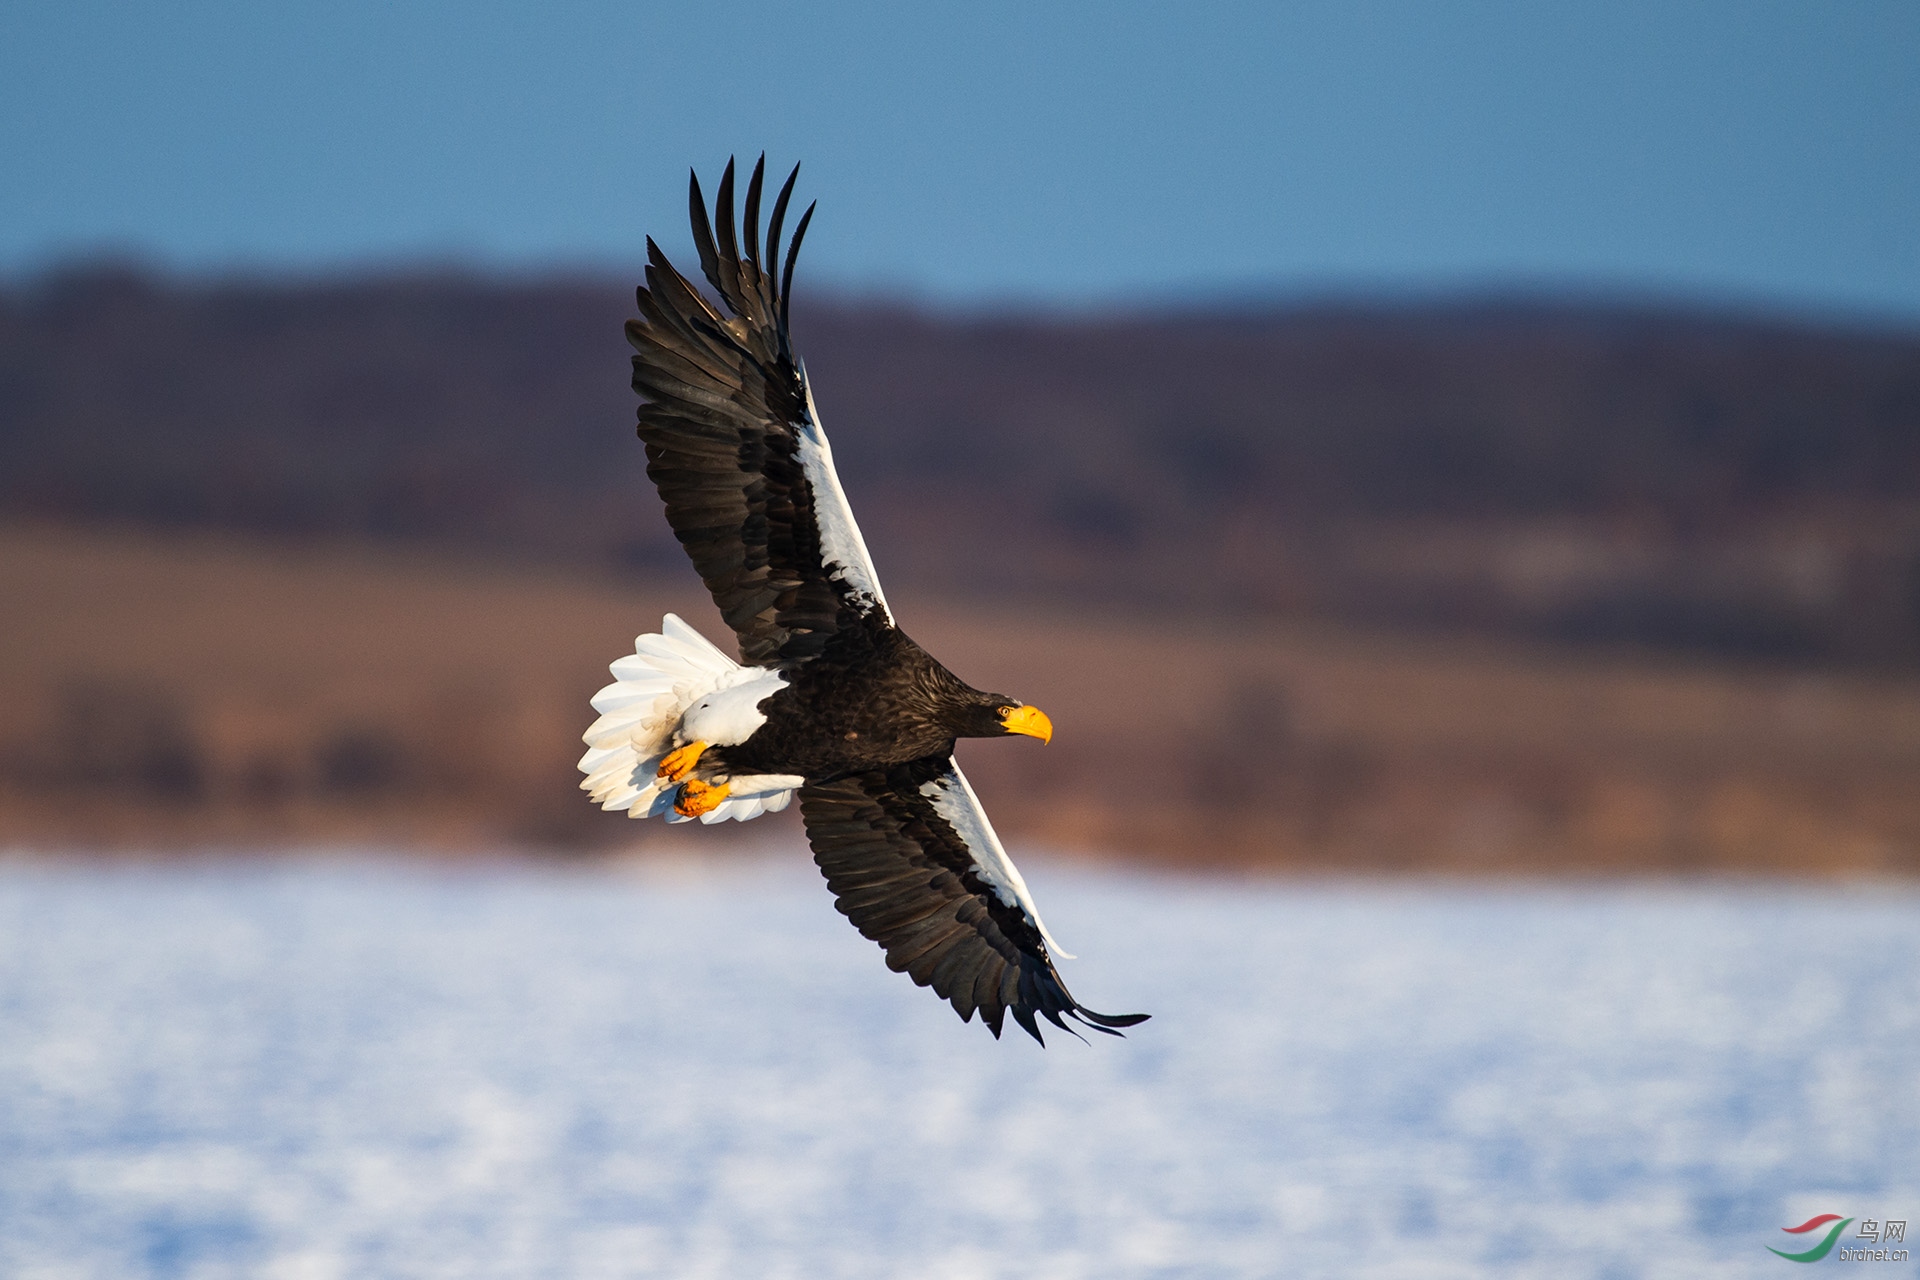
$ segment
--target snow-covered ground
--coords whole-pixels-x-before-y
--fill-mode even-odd
[[[836,913],[802,851],[784,862],[630,869],[442,868],[380,860],[125,866],[0,862],[0,1274],[9,1277],[553,1277],[1582,1277],[1776,1275],[1792,1269],[1763,1248],[1807,1243],[1779,1229],[1823,1211],[1920,1223],[1920,895],[1908,887],[1537,887],[1249,883],[1172,879],[1036,862],[1028,876],[1061,942],[1084,958],[1063,966],[1075,993],[1099,1010],[1155,1014],[1126,1040],[996,1041],[896,974]],[[1916,1274],[1913,1264],[1869,1264],[1872,1274]]]

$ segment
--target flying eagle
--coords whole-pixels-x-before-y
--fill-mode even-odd
[[[1113,1035],[1146,1015],[1107,1016],[1078,1005],[1052,964],[1059,948],[952,754],[958,737],[1052,736],[1047,716],[1016,698],[970,688],[896,627],[867,549],[843,492],[805,373],[789,342],[788,308],[795,258],[815,208],[801,215],[781,266],[782,230],[799,166],[774,199],[762,255],[759,233],[764,155],[746,187],[743,237],[734,223],[734,163],[723,173],[711,222],[696,174],[690,185],[691,225],[703,272],[726,311],[716,310],[648,238],[647,284],[636,291],[640,318],[628,321],[641,440],[670,524],[739,641],[738,664],[673,614],[610,667],[615,680],[591,700],[600,717],[586,733],[582,788],[606,809],[683,821],[746,820],[785,808],[797,790],[810,844],[840,911],[886,952],[887,965],[947,999],[965,1022],[977,1012],[997,1039],[1006,1013],[1043,1045],[1037,1015],[1070,1032],[1064,1017]]]

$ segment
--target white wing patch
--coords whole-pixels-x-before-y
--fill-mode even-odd
[[[846,582],[857,595],[878,606],[889,621],[891,616],[867,547],[837,476],[830,447],[803,366],[801,376],[806,395],[808,421],[798,429],[799,455],[804,471],[812,487],[822,555],[828,563],[831,575]]]
[[[1052,955],[1073,960],[1050,934],[1041,918],[1022,877],[998,839],[983,808],[956,762],[950,762],[948,772],[920,786],[920,794],[928,799],[937,813],[950,825],[968,847],[976,870],[1005,905],[1019,908],[1038,931]]]
[[[696,739],[726,745],[742,742],[765,722],[757,704],[787,684],[778,671],[739,665],[676,615],[667,614],[660,633],[637,636],[634,653],[614,662],[610,669],[616,680],[597,693],[591,703],[600,716],[582,737],[589,748],[577,766],[586,775],[581,785],[605,810],[625,811],[635,818],[666,814],[670,821],[687,821],[671,809],[675,789],[656,777],[661,758],[674,747]],[[702,822],[745,820],[785,808],[804,779],[779,775],[731,778],[729,799],[702,817]]]

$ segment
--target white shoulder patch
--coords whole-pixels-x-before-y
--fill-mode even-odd
[[[1076,958],[1059,946],[1043,922],[1022,877],[996,835],[983,808],[956,762],[950,762],[948,772],[920,786],[920,792],[966,844],[973,857],[974,867],[1005,905],[1018,907],[1039,932],[1052,955],[1068,959]]]
[[[759,704],[789,683],[777,669],[737,667],[720,677],[715,688],[697,699],[686,709],[680,722],[679,734],[685,741],[703,741],[722,746],[743,743],[766,722],[766,716],[759,708]]]
[[[800,373],[805,391],[808,422],[801,424],[798,432],[800,460],[812,488],[823,556],[828,560],[830,572],[880,609],[887,618],[891,616],[867,547],[837,476],[831,450],[803,367]]]

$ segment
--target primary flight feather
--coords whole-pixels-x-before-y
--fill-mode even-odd
[[[997,1038],[1007,1014],[1039,1041],[1038,1017],[1068,1030],[1066,1018],[1111,1034],[1146,1017],[1096,1014],[1073,999],[1052,963],[1060,951],[952,754],[958,737],[1052,736],[1047,716],[1017,699],[970,688],[897,628],[837,474],[803,366],[791,348],[787,317],[794,264],[814,207],[802,213],[782,257],[782,234],[799,166],[778,192],[760,242],[764,156],[747,184],[743,226],[736,225],[734,164],[726,166],[711,219],[696,175],[690,183],[690,216],[702,273],[721,303],[715,308],[648,238],[646,284],[636,292],[640,317],[629,322],[640,437],[669,522],[740,644],[738,664],[673,615],[610,668],[616,679],[592,700],[600,717],[585,735],[584,787],[604,808],[677,821],[745,820],[786,807],[797,790],[810,843],[840,910],[886,953],[888,965],[948,1000],[964,1021],[978,1013]]]

